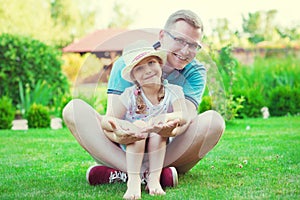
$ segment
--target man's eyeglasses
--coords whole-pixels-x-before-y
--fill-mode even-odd
[[[167,31],[164,32],[167,33],[176,43],[178,45],[182,47],[186,47],[184,46],[188,45],[189,49],[195,51],[197,51],[201,49],[203,47],[200,44],[196,43],[192,43],[188,42],[184,39],[182,38],[176,37],[169,32]]]

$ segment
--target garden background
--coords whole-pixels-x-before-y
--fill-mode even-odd
[[[43,0],[38,2],[31,0],[24,1],[12,0],[8,2],[2,0],[0,8],[0,129],[4,129],[0,133],[1,141],[8,140],[21,133],[11,131],[13,119],[24,119],[28,121],[29,130],[45,132],[46,137],[55,133],[50,128],[50,119],[60,117],[64,105],[73,98],[82,98],[94,107],[99,113],[104,114],[106,107],[106,82],[99,81],[91,83],[87,81],[93,75],[101,72],[107,65],[107,60],[99,58],[94,54],[89,52],[84,54],[74,53],[63,53],[62,48],[96,30],[95,19],[97,10],[82,9],[82,1],[60,0],[51,1]],[[300,22],[294,23],[293,27],[278,25],[275,19],[277,14],[276,10],[254,11],[242,17],[242,27],[238,30],[231,29],[229,20],[223,17],[215,21],[210,35],[205,35],[203,42],[204,48],[197,54],[197,58],[207,65],[208,73],[208,82],[202,102],[198,109],[199,113],[209,109],[218,110],[225,117],[229,132],[235,127],[237,122],[246,124],[247,120],[256,120],[255,123],[268,124],[262,118],[262,107],[268,107],[271,117],[279,123],[281,118],[283,122],[288,123],[287,117],[293,121],[292,128],[299,122],[300,104]],[[134,20],[134,14],[126,14],[126,6],[119,1],[115,1],[113,10],[114,16],[105,28],[110,29],[120,28],[127,29]],[[35,140],[45,136],[28,131]],[[290,129],[291,134],[295,134],[295,141],[299,143],[299,132],[294,132]],[[3,173],[7,172],[3,163],[3,158],[0,166]],[[11,179],[6,176],[1,182],[1,186]],[[299,159],[294,159],[295,165],[299,170]],[[1,150],[6,152],[9,148],[4,145]],[[299,193],[295,192],[291,197],[299,197]],[[5,188],[1,190],[2,195],[8,192]],[[57,135],[68,130],[64,127]],[[298,173],[293,175],[300,177]],[[275,129],[265,129],[271,131]]]

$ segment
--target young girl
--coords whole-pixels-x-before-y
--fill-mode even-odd
[[[176,85],[168,84],[167,81],[162,79],[162,67],[166,59],[166,52],[161,50],[156,50],[145,41],[139,41],[130,45],[124,49],[123,54],[124,61],[126,65],[122,72],[122,78],[135,84],[131,87],[127,88],[120,97],[123,104],[115,105],[113,115],[103,118],[101,126],[106,129],[110,129],[117,135],[117,119],[123,119],[131,122],[142,130],[150,126],[157,125],[161,123],[176,122],[179,126],[186,123],[186,119],[183,115],[186,111],[185,100],[183,92],[181,87]],[[120,145],[126,152],[126,160],[128,177],[127,190],[123,197],[125,199],[141,199],[141,180],[140,176],[142,161],[147,154],[149,160],[149,164],[148,168],[149,174],[146,187],[149,191],[149,195],[166,195],[160,184],[160,176],[164,161],[167,142],[171,142],[171,138],[166,138],[161,136],[154,132],[151,132],[144,135],[142,140],[126,145]],[[174,133],[179,134],[180,130],[175,128]],[[143,131],[135,133],[140,136]],[[150,130],[155,132],[155,129]]]

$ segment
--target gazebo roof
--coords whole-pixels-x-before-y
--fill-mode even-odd
[[[73,52],[77,53],[96,52],[122,51],[123,48],[128,44],[140,39],[148,40],[151,43],[155,43],[158,39],[158,35],[159,29],[138,29],[134,30],[118,29],[101,29],[103,30],[98,30],[86,36],[79,40],[74,42],[67,46],[63,48],[63,52]]]

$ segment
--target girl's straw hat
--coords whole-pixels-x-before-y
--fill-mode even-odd
[[[139,40],[139,41],[133,43],[124,48],[122,56],[124,60],[126,66],[122,71],[122,77],[126,80],[130,82],[134,82],[131,78],[131,71],[139,62],[148,57],[152,56],[156,56],[160,58],[162,60],[163,64],[165,64],[167,56],[167,55],[166,51],[160,50],[155,50],[152,45],[148,43],[149,42],[143,40]]]

